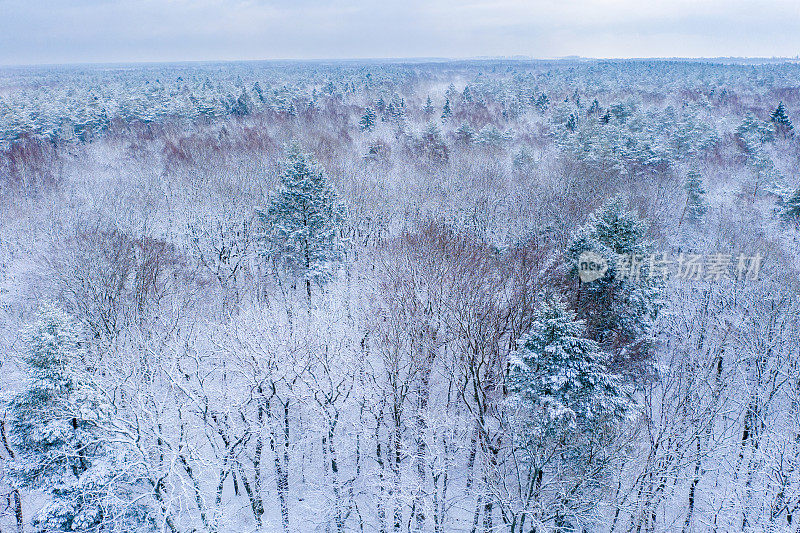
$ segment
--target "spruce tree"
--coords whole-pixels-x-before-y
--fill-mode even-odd
[[[449,151],[442,134],[435,122],[430,122],[422,134],[418,147],[421,155],[431,162],[437,164],[446,163],[449,157]]]
[[[472,143],[475,138],[475,132],[468,123],[464,122],[460,126],[455,133],[456,140],[459,144],[468,145]]]
[[[21,390],[8,402],[10,443],[17,454],[8,466],[8,476],[20,487],[44,492],[50,499],[32,519],[36,529],[50,532],[120,530],[130,527],[140,530],[147,530],[143,512],[139,513],[139,506],[123,509],[116,507],[113,497],[116,490],[126,479],[121,465],[99,423],[107,418],[110,407],[102,400],[85,369],[86,348],[79,324],[69,315],[52,305],[46,303],[40,310],[35,321],[24,333],[25,351],[22,357],[28,376]]]
[[[663,280],[659,273],[649,271],[649,258],[655,253],[652,243],[645,238],[646,230],[644,224],[635,214],[624,209],[620,200],[616,199],[591,215],[584,226],[578,229],[569,248],[568,262],[575,266],[583,251],[591,251],[605,259],[608,269],[600,279],[587,283],[578,283],[572,296],[574,307],[587,325],[587,335],[616,357],[633,362],[644,361],[649,355],[648,333],[660,307],[660,296]],[[570,279],[579,280],[576,265],[569,273]]]
[[[683,217],[692,222],[700,222],[707,210],[704,199],[705,191],[702,185],[702,178],[698,172],[693,171],[688,174],[684,187],[687,193],[687,199]]]
[[[761,121],[752,114],[748,114],[736,131],[736,135],[747,153],[757,153],[762,145],[773,141],[775,132],[774,127],[770,127],[768,123]]]
[[[554,297],[540,304],[533,314],[530,330],[519,342],[520,347],[511,359],[511,367],[509,379],[512,396],[524,406],[544,415],[545,424],[554,421],[560,424],[587,424],[600,417],[622,417],[630,404],[630,392],[619,377],[610,372],[606,365],[609,356],[602,352],[597,342],[584,337],[584,325],[559,297]]]
[[[395,93],[386,108],[386,112],[387,112],[391,119],[397,122],[401,121],[405,116],[405,100],[396,93]]]
[[[794,223],[800,225],[800,189],[799,187],[785,203],[781,216],[785,221]]]
[[[428,96],[423,111],[424,112],[426,116],[430,116],[434,111],[435,110],[431,100],[430,96]]]
[[[458,94],[458,93],[454,84],[450,83],[445,93],[445,96],[447,100],[455,100],[455,99]]]
[[[256,81],[253,86],[253,91],[256,95],[260,102],[263,103],[266,101],[264,96],[263,91],[258,81]]]
[[[575,115],[571,113],[569,116],[565,126],[568,131],[573,132],[576,130],[577,126],[577,119]]]
[[[247,115],[251,112],[253,106],[251,97],[244,88],[240,95],[231,107],[231,114],[236,115],[242,116]]]
[[[770,121],[773,125],[777,134],[785,138],[793,135],[793,127],[785,109],[784,105],[781,101],[778,106],[771,116]]]
[[[543,112],[547,110],[549,106],[549,97],[545,93],[541,93],[537,99],[535,103],[535,107],[541,112]]]
[[[450,105],[450,100],[446,99],[441,116],[441,120],[444,122],[449,119],[452,115],[452,113]]]
[[[372,131],[375,126],[377,116],[371,107],[367,107],[359,122],[360,128],[364,131]]]
[[[508,378],[509,392],[507,403],[511,431],[507,437],[522,453],[518,455],[520,463],[525,466],[539,508],[551,517],[556,531],[581,531],[574,514],[578,507],[591,506],[592,492],[600,488],[592,483],[583,487],[581,498],[589,496],[580,503],[564,497],[578,479],[593,479],[605,469],[604,458],[595,452],[613,441],[626,414],[633,409],[632,388],[626,385],[621,377],[609,370],[610,356],[602,351],[596,342],[586,337],[584,325],[558,296],[542,302],[533,310],[529,332],[520,340],[518,350],[510,357]],[[531,516],[534,524],[545,516],[535,510]]]
[[[575,89],[572,97],[572,101],[575,103],[576,107],[581,108],[581,103],[579,94],[577,89]]]
[[[311,300],[311,283],[321,284],[330,279],[343,258],[343,252],[339,237],[339,232],[344,219],[344,208],[339,202],[336,193],[329,183],[324,170],[311,155],[304,153],[295,142],[288,148],[278,190],[271,195],[269,206],[265,212],[258,212],[265,229],[265,255],[305,285],[309,301]]]
[[[467,103],[472,103],[473,99],[473,98],[472,94],[468,85],[466,85],[462,93],[462,102]]]
[[[528,150],[524,147],[523,147],[515,153],[512,163],[514,170],[518,172],[526,172],[532,170],[535,164],[534,158]]]

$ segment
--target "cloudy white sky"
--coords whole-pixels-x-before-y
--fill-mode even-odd
[[[720,56],[793,57],[800,54],[800,0],[382,0],[340,0],[328,2],[309,0],[0,0],[0,64],[201,60],[426,57],[527,56],[546,58],[573,55],[589,57],[716,57]]]

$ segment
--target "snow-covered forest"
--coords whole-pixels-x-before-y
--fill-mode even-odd
[[[800,145],[791,123],[800,119],[800,62],[623,60],[487,61],[205,63],[4,68],[0,72],[0,502],[0,530],[47,532],[509,532],[800,532]]]

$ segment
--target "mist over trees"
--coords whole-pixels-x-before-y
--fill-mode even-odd
[[[537,61],[226,63],[93,67],[11,68],[0,70],[0,340],[2,531],[67,532],[545,532],[800,531],[800,283],[800,147],[792,123],[800,113],[800,65],[794,62],[596,61]]]

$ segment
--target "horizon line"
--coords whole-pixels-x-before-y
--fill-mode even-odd
[[[316,63],[337,62],[414,63],[437,62],[443,63],[471,61],[480,62],[485,61],[538,62],[579,61],[591,62],[614,61],[651,61],[720,62],[724,61],[773,62],[777,63],[788,62],[800,62],[800,54],[793,57],[785,56],[662,56],[638,57],[593,57],[573,55],[550,57],[538,57],[516,54],[505,56],[481,56],[459,57],[427,56],[388,57],[347,57],[325,58],[272,58],[250,59],[193,59],[159,60],[90,61],[86,62],[75,61],[56,63],[22,63],[0,64],[0,68],[74,67],[85,66],[118,66],[129,65],[133,66],[156,65],[243,63]]]

